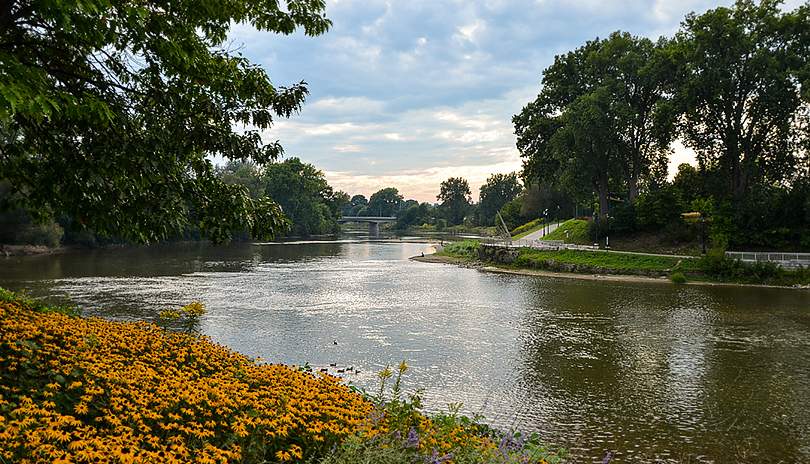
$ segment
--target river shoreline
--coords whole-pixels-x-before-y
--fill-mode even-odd
[[[517,275],[553,277],[569,279],[616,281],[629,282],[645,282],[675,284],[667,276],[656,277],[639,275],[615,274],[586,274],[546,271],[533,269],[509,269],[488,264],[478,260],[472,260],[465,258],[441,255],[433,253],[422,256],[415,256],[410,258],[411,260],[428,263],[452,264],[467,267],[473,267],[482,271],[497,273]],[[729,286],[801,290],[810,290],[810,286],[781,286],[761,284],[751,284],[727,282],[717,282],[689,280],[678,284],[680,285]],[[445,248],[439,245],[434,245],[437,253]]]

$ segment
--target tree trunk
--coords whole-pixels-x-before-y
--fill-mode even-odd
[[[599,177],[599,184],[600,182],[598,196],[599,194],[599,216],[601,217],[606,215],[608,211],[608,177],[606,173],[601,173]]]

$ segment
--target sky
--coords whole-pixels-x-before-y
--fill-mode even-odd
[[[555,57],[619,30],[650,39],[674,36],[687,14],[732,5],[732,1],[700,0],[327,0],[326,15],[334,24],[326,34],[309,38],[300,31],[288,36],[256,31],[248,25],[236,25],[230,34],[231,44],[253,63],[263,66],[275,86],[288,86],[306,80],[310,94],[300,113],[279,121],[261,136],[268,142],[278,140],[285,149],[285,158],[297,157],[323,171],[329,185],[350,195],[371,195],[382,188],[395,187],[404,198],[436,204],[441,182],[455,176],[467,179],[476,202],[480,186],[494,173],[519,172],[522,166],[511,119],[541,91],[542,71],[552,64]],[[695,163],[693,154],[678,144],[670,161],[670,177],[681,162]],[[787,11],[797,8],[802,2],[789,0],[782,7]]]

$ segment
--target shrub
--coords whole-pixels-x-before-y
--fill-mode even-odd
[[[617,235],[631,234],[637,230],[637,222],[635,206],[630,204],[618,204],[611,209],[610,213],[613,219],[611,223],[611,233]]]
[[[687,280],[686,276],[682,273],[677,272],[679,273],[674,273],[670,275],[670,280],[674,283],[685,283]]]
[[[678,189],[670,187],[652,192],[648,194],[639,196],[635,204],[635,208],[638,219],[638,225],[640,229],[653,231],[659,230],[674,222],[683,222],[681,215],[685,208],[680,191]]]
[[[444,252],[448,254],[462,257],[473,258],[477,256],[478,240],[466,240],[464,241],[450,243],[445,247]]]

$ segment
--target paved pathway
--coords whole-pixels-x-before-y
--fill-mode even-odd
[[[559,224],[557,223],[551,223],[548,229],[542,228],[525,236],[520,239],[523,240],[534,240],[541,239],[548,233],[549,233],[557,228]]]

